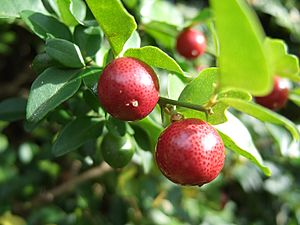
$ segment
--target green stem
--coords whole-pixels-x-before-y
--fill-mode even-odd
[[[164,106],[168,104],[179,106],[195,110],[203,112],[206,114],[210,114],[210,112],[211,110],[204,107],[200,105],[196,105],[191,103],[183,102],[170,99],[162,97],[160,97],[158,102],[160,106],[161,105]]]

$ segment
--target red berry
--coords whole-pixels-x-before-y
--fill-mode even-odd
[[[275,76],[274,79],[274,84],[272,92],[265,96],[261,97],[256,97],[255,99],[257,103],[263,106],[273,110],[276,110],[284,107],[288,99],[289,89],[288,84],[286,80],[281,78],[277,76]]]
[[[188,59],[194,59],[203,54],[204,54],[206,47],[206,40],[204,34],[200,31],[189,28],[187,28],[181,32],[177,38],[176,48],[179,54],[183,56]]]
[[[198,119],[186,119],[172,123],[159,137],[156,149],[156,159],[158,166],[163,174],[169,179],[175,183],[186,185],[198,185],[200,186],[211,181],[217,177],[223,167],[225,158],[225,151],[223,142],[217,131],[212,126],[205,122]]]
[[[159,99],[159,86],[157,76],[151,67],[136,59],[127,57],[126,57],[116,59],[107,65],[99,79],[98,86],[98,93],[99,99],[104,109],[114,117],[121,120],[132,121],[141,119],[145,117],[153,110]]]

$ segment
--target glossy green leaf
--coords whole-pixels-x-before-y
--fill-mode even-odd
[[[62,23],[55,18],[54,17],[45,15],[37,12],[26,10],[20,13],[21,17],[28,27],[37,35],[41,38],[43,39],[47,39],[49,34],[50,35],[54,37],[68,40],[72,40],[72,36],[70,31],[67,26]]]
[[[24,10],[31,10],[42,13],[47,13],[42,3],[42,1],[30,0],[1,0],[0,14],[0,18],[13,18],[20,17],[19,13]]]
[[[184,76],[184,73],[180,67],[174,59],[169,56],[164,52],[158,48],[153,46],[144,46],[146,47],[138,48],[132,48],[127,50],[124,54],[124,56],[126,56],[136,58],[142,61],[151,66],[156,67],[163,69],[180,74],[180,75]]]
[[[231,87],[244,89],[255,95],[263,95],[272,89],[272,80],[264,50],[263,41],[264,35],[258,20],[253,12],[247,5],[244,0],[226,0],[228,1],[210,0],[215,18],[217,32],[219,40],[220,48],[218,63],[220,67],[220,83],[221,87]]]
[[[74,120],[67,124],[59,134],[52,147],[52,151],[55,156],[60,156],[69,152],[77,149],[85,143],[91,139],[95,139],[101,135],[103,130],[103,122],[99,121],[99,119],[92,118],[88,117],[81,117]]]
[[[266,49],[270,66],[272,73],[272,75],[278,75],[276,76],[286,77],[296,82],[300,82],[299,69],[299,62],[298,58],[294,55],[288,54],[287,50],[287,46],[283,40],[276,39],[266,38],[264,42],[265,49]]]
[[[87,27],[89,28],[79,25],[75,27],[74,34],[75,43],[78,45],[81,51],[82,55],[87,56],[94,56],[100,48],[102,39],[101,31],[99,27]]]
[[[268,122],[279,125],[284,126],[292,135],[296,140],[299,140],[299,132],[295,124],[283,116],[252,102],[248,102],[243,100],[231,98],[225,98],[221,101],[230,106],[231,106],[236,109],[252,116],[262,121]]]
[[[26,117],[28,121],[33,122],[37,122],[42,119],[49,112],[65,101],[76,93],[80,86],[82,80],[74,78],[78,74],[78,70],[63,70],[55,68],[49,68],[42,73],[32,84],[27,105],[26,113]]]
[[[70,10],[71,6],[71,0],[56,0],[57,4],[60,14],[60,16],[66,25],[70,26],[74,26],[78,24],[77,20],[75,19]]]
[[[22,98],[16,98],[9,98],[4,100],[0,102],[0,120],[7,121],[14,121],[18,120],[23,119],[25,118],[26,104],[26,100]]]
[[[226,115],[229,120],[225,123],[214,126],[219,132],[223,140],[226,147],[235,152],[243,156],[251,161],[259,167],[265,174],[265,175],[270,176],[271,172],[269,168],[265,166],[262,158],[260,154],[253,143],[252,138],[248,130],[242,122],[237,118],[233,115],[227,111]]]
[[[120,0],[87,0],[87,4],[101,27],[113,50],[116,56],[122,51],[124,45],[131,35],[133,31],[137,29],[137,25],[134,19],[126,10],[123,6]]]
[[[66,40],[54,38],[55,39],[48,39],[46,42],[46,53],[51,57],[56,60],[63,65],[70,68],[81,68],[85,65],[84,60],[81,54],[79,47],[73,43]]]

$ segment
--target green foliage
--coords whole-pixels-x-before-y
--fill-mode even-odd
[[[51,57],[66,67],[73,68],[81,68],[85,65],[84,60],[81,54],[80,50],[78,46],[68,41],[61,39],[54,38],[52,39],[47,39],[46,44],[46,53]]]
[[[271,80],[270,71],[268,67],[267,58],[263,48],[263,32],[254,14],[243,0],[232,0],[220,3],[218,0],[213,0],[211,1],[215,16],[217,33],[220,45],[219,65],[221,74],[220,81],[221,86],[228,87],[242,88],[256,95],[265,95],[271,88]]]
[[[142,61],[151,66],[171,71],[179,74],[183,76],[184,76],[184,73],[180,67],[176,62],[176,61],[169,56],[158,48],[153,46],[146,46],[141,48],[135,49],[129,49],[124,53],[124,57],[125,56],[136,58]]]
[[[66,26],[55,18],[51,16],[45,15],[41,13],[33,11],[27,10],[25,10],[20,13],[21,17],[28,27],[37,35],[41,38],[43,39],[47,39],[49,35],[58,38],[66,39],[67,40],[71,40],[71,33],[67,26]]]
[[[26,113],[26,117],[28,121],[32,122],[36,122],[42,119],[49,112],[54,109],[63,102],[75,94],[80,86],[81,80],[76,77],[79,71],[77,70],[62,70],[54,68],[50,68],[46,70],[33,82],[28,100]]]
[[[300,82],[299,71],[299,62],[298,58],[294,55],[288,54],[287,51],[287,47],[284,41],[274,39],[266,38],[264,43],[268,56],[268,58],[271,70],[273,75],[277,74],[279,76],[286,77],[296,82]]]
[[[103,122],[97,118],[85,117],[79,117],[72,121],[67,124],[62,130],[59,134],[53,145],[52,151],[55,156],[60,156],[69,152],[77,149],[85,143],[90,140],[92,140],[98,137],[102,134],[103,126]]]
[[[1,78],[0,105],[0,224],[25,224],[31,225],[48,224],[66,225],[97,224],[206,224],[220,225],[229,224],[299,224],[299,173],[300,161],[299,140],[300,102],[298,49],[300,12],[299,6],[295,1],[271,0],[252,1],[238,0],[219,1],[211,0],[208,6],[201,1],[133,0],[44,0],[40,1],[24,0],[2,0],[0,18],[10,18],[0,21],[0,53],[4,53],[0,65]],[[227,149],[225,166],[216,180],[200,188],[176,186],[161,175],[155,163],[155,149],[158,137],[175,116],[205,120],[217,129]],[[140,121],[126,122],[117,120],[108,115],[102,107],[97,95],[97,84],[103,70],[116,57],[134,57],[154,68],[159,78],[161,100],[150,115]],[[179,56],[175,49],[177,36],[186,26],[200,30],[205,34],[207,45],[206,54],[190,62]],[[284,109],[274,112],[256,104],[254,96],[266,95],[271,90],[272,78],[276,75],[286,78],[290,85],[289,101]],[[277,39],[266,37],[253,10],[257,12],[267,34]],[[198,72],[198,65],[207,68]],[[31,72],[31,68],[36,74],[36,79]]]
[[[124,8],[119,0],[113,0],[109,1],[103,0],[87,0],[88,5],[95,17],[97,21],[101,27],[109,42],[110,43],[115,55],[118,55],[122,50],[124,45],[133,32],[137,26],[134,19]]]
[[[7,99],[0,102],[0,120],[5,121],[13,121],[23,119],[25,118],[26,102],[27,101],[23,98],[9,98],[11,99]]]

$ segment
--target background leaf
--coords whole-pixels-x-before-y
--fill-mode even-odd
[[[156,67],[177,73],[184,76],[184,73],[180,67],[174,59],[169,56],[164,52],[158,48],[153,46],[144,46],[146,47],[138,48],[132,48],[127,50],[124,54],[124,56],[126,56],[136,58],[144,62],[150,66]]]
[[[1,0],[0,14],[0,18],[13,18],[20,17],[19,13],[24,10],[31,10],[42,13],[47,13],[41,1],[31,0]]]
[[[243,100],[230,98],[225,98],[221,101],[228,105],[233,107],[238,110],[250,115],[262,121],[268,122],[279,125],[284,126],[292,135],[296,140],[299,140],[299,132],[295,124],[283,116],[263,107],[252,102],[248,102]]]
[[[72,14],[70,8],[71,10],[71,0],[56,0],[57,4],[60,14],[60,16],[66,25],[70,26],[74,26],[78,24],[78,22]]]
[[[54,68],[49,68],[42,73],[32,84],[31,89],[28,100],[26,112],[26,117],[28,121],[32,122],[36,122],[40,120],[49,112],[54,109],[63,102],[69,98],[74,95],[79,88],[81,83],[81,79],[76,79],[75,77],[79,70],[62,70]]]
[[[7,121],[14,121],[25,118],[26,105],[27,101],[23,98],[19,98],[15,97],[17,98],[12,98],[6,99],[0,102],[0,120]]]
[[[86,0],[89,7],[103,31],[109,42],[116,56],[122,51],[124,45],[131,35],[134,30],[136,30],[137,26],[135,21],[133,17],[127,12],[119,0],[109,0],[111,1],[103,0]]]
[[[73,39],[70,31],[69,28],[55,18],[54,17],[45,15],[41,13],[27,10],[20,12],[20,14],[22,19],[31,30],[42,39],[47,39],[49,34],[54,37],[69,40]]]
[[[56,60],[63,65],[70,68],[81,68],[85,65],[84,60],[81,54],[79,47],[73,43],[66,40],[54,38],[55,39],[48,39],[46,43],[46,53],[54,59]]]
[[[75,27],[74,34],[75,43],[80,47],[81,53],[85,56],[94,56],[100,48],[102,40],[102,33],[99,27],[85,27],[81,25],[79,25]]]
[[[248,159],[258,166],[267,176],[271,176],[271,172],[268,167],[264,165],[264,163],[260,154],[253,143],[252,138],[248,130],[242,122],[231,113],[227,112],[226,115],[229,120],[225,123],[214,126],[219,132],[224,142],[225,146]]]
[[[220,45],[220,55],[218,61],[220,68],[220,83],[221,87],[231,87],[242,88],[255,95],[263,95],[272,89],[272,82],[265,53],[264,54],[263,41],[264,35],[258,20],[250,9],[243,0],[226,0],[228,1],[210,0],[215,17],[216,27]]]
[[[66,125],[62,131],[59,134],[52,147],[52,151],[55,156],[60,156],[69,152],[75,150],[91,139],[94,139],[98,137],[102,134],[103,128],[104,123],[95,118],[85,117],[80,117],[82,118],[77,118]]]
[[[296,82],[300,82],[299,69],[299,62],[298,57],[294,55],[288,54],[287,49],[287,47],[283,40],[276,39],[266,38],[264,42],[265,49],[266,49],[270,66],[272,73],[273,77],[275,75],[283,77],[286,77]]]

